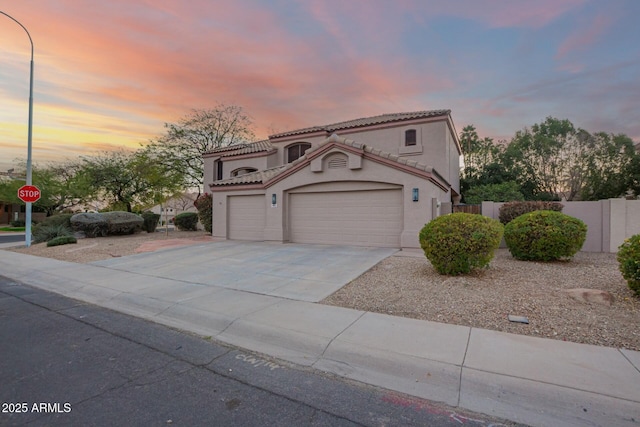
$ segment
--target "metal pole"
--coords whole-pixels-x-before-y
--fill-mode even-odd
[[[6,16],[15,22],[27,33],[31,46],[30,77],[29,102],[28,133],[28,147],[26,171],[26,185],[32,185],[32,129],[33,107],[33,91],[34,69],[34,47],[32,39],[29,32],[21,23],[11,16],[4,12],[0,11],[0,13]],[[32,203],[28,202],[26,205],[25,228],[25,244],[28,248],[31,244],[31,229],[32,207]]]

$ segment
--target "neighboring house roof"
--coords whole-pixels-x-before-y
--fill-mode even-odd
[[[221,147],[207,151],[203,154],[218,154],[222,157],[226,157],[242,155],[275,150],[275,149],[269,140],[264,140],[248,143],[242,143],[229,146]]]
[[[442,116],[446,116],[450,114],[452,110],[432,110],[428,111],[421,111],[401,113],[385,114],[377,116],[352,120],[321,126],[316,126],[295,130],[285,132],[272,135],[268,138],[276,138],[323,131],[330,133],[340,130],[374,125],[402,121]]]
[[[437,171],[427,165],[392,154],[333,134],[318,146],[308,149],[303,156],[288,164],[260,171],[248,173],[240,176],[222,180],[215,181],[210,184],[211,187],[237,185],[265,183],[284,173],[288,170],[296,167],[301,163],[312,157],[315,152],[321,150],[328,144],[334,143],[355,148],[379,157],[385,159],[423,171],[433,175],[438,179],[444,183],[449,184]]]

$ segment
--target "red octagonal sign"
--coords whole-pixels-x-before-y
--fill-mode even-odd
[[[30,185],[24,185],[18,189],[18,196],[23,202],[27,203],[31,203],[37,201],[41,196],[40,190],[36,186]]]

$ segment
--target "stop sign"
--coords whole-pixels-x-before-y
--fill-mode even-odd
[[[31,203],[37,201],[41,196],[40,190],[36,186],[30,185],[24,185],[18,189],[18,198],[26,203]]]

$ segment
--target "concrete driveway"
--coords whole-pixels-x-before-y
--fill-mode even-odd
[[[90,264],[113,269],[203,285],[214,286],[289,299],[311,302],[318,302],[359,276],[385,258],[395,253],[398,249],[305,244],[257,242],[223,241],[202,244],[100,261]]]

